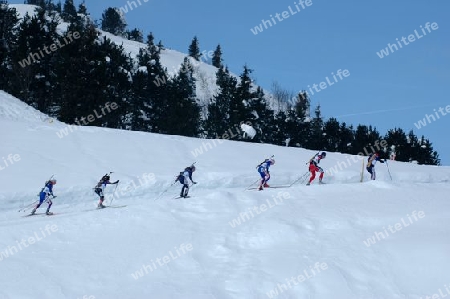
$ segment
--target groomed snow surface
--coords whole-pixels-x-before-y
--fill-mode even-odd
[[[449,167],[421,166],[393,161],[388,164],[376,164],[378,180],[360,182],[361,162],[357,157],[330,152],[320,165],[326,170],[325,185],[296,183],[291,188],[269,188],[262,191],[245,189],[259,178],[255,166],[265,158],[275,154],[276,163],[271,169],[271,187],[289,185],[307,172],[306,162],[316,152],[301,149],[223,140],[208,140],[90,127],[69,126],[47,117],[7,94],[0,92],[0,121],[2,141],[0,167],[1,192],[0,197],[0,298],[85,298],[96,299],[127,298],[188,299],[263,298],[365,299],[380,298],[443,298],[450,294],[450,268]],[[23,206],[33,203],[44,183],[53,173],[58,181],[54,189],[53,216],[40,215],[24,217],[27,213],[17,211]],[[175,199],[181,188],[179,182],[172,186],[176,174],[195,161],[197,169],[193,177],[199,183],[190,189],[191,198]],[[125,207],[96,210],[98,198],[92,189],[100,177],[112,170],[111,180],[121,180],[117,187],[108,185],[106,204]],[[37,211],[44,214],[46,204]]]

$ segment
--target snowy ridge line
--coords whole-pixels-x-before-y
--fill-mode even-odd
[[[0,119],[5,120],[22,121],[24,120],[34,122],[46,122],[50,123],[54,121],[53,119],[30,106],[24,103],[11,95],[7,93],[0,89]]]
[[[168,70],[169,75],[177,73],[186,57],[191,61],[195,63],[194,71],[193,75],[195,79],[196,91],[200,104],[204,104],[212,98],[218,91],[218,87],[216,83],[216,74],[217,68],[202,61],[198,61],[191,59],[189,55],[172,49],[162,49],[160,55],[162,66]],[[146,44],[126,39],[104,31],[99,28],[95,29],[99,32],[99,39],[105,37],[110,40],[118,46],[123,46],[126,52],[134,59],[136,58],[141,48],[147,48]],[[32,17],[35,13],[35,9],[37,6],[25,4],[9,4],[9,6],[14,8],[17,10],[20,20],[27,13]],[[266,101],[270,107],[274,108],[277,104],[271,95],[269,91],[263,88]],[[67,31],[69,24],[65,22],[61,22],[58,26],[58,30],[61,36]],[[238,75],[231,73],[231,75],[238,79]],[[165,78],[160,78],[161,82],[165,80]],[[132,3],[137,1],[129,1],[128,4]],[[255,91],[257,86],[253,84]]]

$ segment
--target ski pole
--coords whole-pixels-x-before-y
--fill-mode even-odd
[[[246,190],[250,189],[251,185],[252,186],[260,180],[261,179],[258,179],[250,185],[244,190]]]
[[[113,192],[113,196],[110,202],[110,206],[111,206],[114,199],[114,195],[116,191],[118,185],[118,181],[116,185],[116,186]]]
[[[155,200],[157,200],[166,192],[178,181],[176,181],[174,182],[166,189],[155,198]]]
[[[19,210],[18,212],[24,211],[23,212],[30,208],[39,201],[37,200],[32,203],[20,209]]]
[[[47,203],[48,203],[49,199],[51,202],[51,199],[53,199],[57,197],[57,196],[52,195],[47,195],[44,202]],[[49,197],[51,196],[52,198]]]
[[[306,179],[308,174],[309,174],[309,171],[307,172],[292,183],[288,186],[290,187],[301,180],[302,180],[302,182]]]
[[[392,177],[390,171],[387,160],[385,160],[385,161],[388,171],[391,181],[392,181]]]

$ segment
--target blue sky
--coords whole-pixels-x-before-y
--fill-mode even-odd
[[[439,114],[440,118],[429,122],[419,130],[414,124],[429,114],[434,114],[440,107],[444,108],[450,104],[450,96],[445,92],[450,81],[450,21],[448,14],[450,3],[446,1],[401,0],[397,1],[317,1],[301,4],[299,0],[258,1],[254,0],[238,1],[178,1],[134,0],[137,6],[125,14],[129,27],[142,29],[145,35],[151,31],[157,41],[161,40],[165,46],[186,53],[192,38],[197,35],[202,50],[214,50],[218,43],[222,46],[224,63],[236,74],[240,74],[245,63],[254,70],[253,77],[257,83],[269,91],[275,81],[289,91],[296,92],[326,81],[327,76],[333,85],[324,82],[323,89],[311,96],[313,106],[320,103],[324,117],[335,117],[340,121],[355,125],[359,124],[374,125],[383,136],[389,128],[400,127],[407,132],[413,128],[416,135],[428,137],[439,154],[443,165],[450,165],[450,142],[447,130],[450,126],[450,115]],[[85,0],[88,10],[94,19],[100,19],[103,11],[108,7],[127,7],[133,1],[115,0],[104,1]],[[376,53],[387,47],[389,43],[398,45],[386,57],[380,58]],[[339,69],[349,71],[348,77],[334,81],[332,73],[336,74]],[[250,30],[261,24],[264,19],[267,27],[256,35]],[[437,23],[438,29],[423,32],[427,23]],[[276,22],[270,27],[267,21],[271,20],[271,14]],[[414,41],[410,42],[406,39],[412,34]],[[396,42],[406,37],[405,42],[400,41],[402,48]],[[10,0],[9,3],[24,3]]]

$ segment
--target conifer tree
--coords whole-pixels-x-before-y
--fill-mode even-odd
[[[130,31],[127,31],[127,39],[134,41],[140,42],[142,43],[144,39],[143,38],[143,32],[136,28]]]
[[[60,91],[60,106],[59,110],[60,120],[70,124],[74,123],[84,125],[90,124],[90,122],[82,122],[81,118],[92,114],[94,109],[105,102],[102,93],[105,89],[98,86],[104,82],[101,72],[105,72],[105,66],[103,62],[106,58],[101,51],[97,42],[98,34],[96,28],[91,24],[86,24],[80,20],[70,24],[67,30],[80,33],[80,38],[68,44],[59,51],[59,60],[58,67],[55,71],[60,81],[61,86]]]
[[[62,5],[61,1],[59,1],[55,4],[53,4],[53,10],[61,15],[62,11]]]
[[[276,145],[285,146],[289,146],[289,142],[286,125],[287,121],[287,119],[285,111],[278,111],[275,116],[274,122],[275,122],[273,135],[271,144],[272,143]]]
[[[255,91],[252,98],[249,102],[249,108],[251,113],[251,117],[247,120],[252,123],[252,127],[256,130],[257,134],[252,140],[254,142],[261,142],[268,143],[272,142],[275,127],[274,114],[273,110],[269,109],[266,102],[264,93],[261,87],[257,87],[256,93]]]
[[[293,114],[291,118],[295,117],[296,119],[295,121],[297,129],[292,134],[295,138],[297,146],[308,148],[313,139],[316,139],[312,131],[312,125],[313,123],[310,116],[310,99],[308,93],[305,91],[300,91],[297,95],[295,105],[292,110]]]
[[[47,7],[46,6],[45,0],[25,0],[24,4],[33,5],[39,6],[39,7],[43,8]]]
[[[139,65],[133,74],[132,85],[132,96],[130,100],[130,104],[126,113],[126,117],[128,120],[129,129],[136,131],[152,131],[148,122],[148,116],[150,113],[145,110],[150,110],[148,84],[148,77],[146,65],[150,62],[150,57],[146,49],[141,48],[137,57]]]
[[[354,136],[355,136],[355,139],[352,145],[352,154],[356,154],[360,152],[364,152],[364,154],[368,155],[372,152],[369,146],[370,142],[369,135],[368,127],[365,125],[358,124],[356,128]]]
[[[250,105],[256,94],[252,90],[252,80],[250,77],[252,70],[245,65],[244,66],[244,70],[240,76],[239,83],[236,90],[236,95],[231,103],[231,115],[230,120],[232,125],[241,124],[239,123],[248,121],[254,117],[251,113]]]
[[[325,134],[324,136],[325,142],[323,149],[327,151],[331,151],[334,152],[338,151],[341,137],[340,134],[340,125],[338,121],[334,118],[329,118],[324,124],[324,128],[323,130]]]
[[[160,51],[165,49],[165,48],[161,40],[158,42],[157,48],[158,46],[159,50]]]
[[[126,28],[127,25],[125,20],[122,14],[119,9],[110,7],[103,12],[102,16],[101,25],[101,29],[114,35],[121,36],[125,36]]]
[[[324,130],[323,132],[324,124],[323,119],[321,114],[320,105],[318,105],[315,110],[314,113],[315,115],[311,122],[311,138],[307,144],[307,147],[311,149],[317,150],[321,150],[322,149],[326,146],[325,137]]]
[[[83,15],[88,16],[89,14],[87,10],[87,8],[84,0],[83,1],[83,2],[79,4],[78,11],[78,13]]]
[[[299,118],[297,113],[295,107],[291,107],[293,108],[288,108],[285,112],[285,118],[280,119],[284,122],[279,126],[284,128],[285,136],[285,140],[286,146],[295,147],[303,147],[308,148],[309,136],[310,135],[309,128],[309,123],[302,123],[301,119]],[[304,127],[308,127],[308,135],[303,134],[299,131],[302,130],[303,132]]]
[[[196,36],[195,35],[189,47],[188,51],[188,55],[198,61],[199,61],[202,55],[200,51],[199,42]]]
[[[133,126],[137,127],[141,130],[145,130],[157,133],[162,133],[165,128],[164,123],[167,116],[168,102],[167,96],[168,92],[168,80],[166,71],[161,64],[160,57],[160,48],[154,44],[154,38],[151,32],[147,37],[147,47],[144,49],[140,49],[140,53],[137,57],[138,61],[138,70],[135,74],[133,80],[133,114]]]
[[[97,125],[121,129],[125,128],[129,124],[129,120],[124,118],[126,113],[132,97],[131,88],[131,78],[132,64],[131,59],[128,54],[125,54],[125,50],[122,45],[117,45],[105,37],[99,47],[101,55],[99,62],[97,63],[98,69],[93,75],[93,79],[96,78],[98,87],[102,94],[101,101],[96,107],[93,107],[94,111],[100,109],[109,103],[117,108],[115,109],[108,109],[101,118],[98,118]]]
[[[130,119],[130,126],[131,130],[142,131],[152,131],[149,121],[151,114],[151,87],[153,83],[150,80],[148,72],[151,64],[151,57],[148,48],[140,48],[137,57],[137,68],[133,74],[132,85],[132,89],[133,95],[129,106],[129,110],[127,113]]]
[[[222,51],[221,48],[220,43],[216,48],[213,54],[212,61],[212,65],[219,69],[223,67]]]
[[[17,39],[11,50],[12,67],[14,75],[11,81],[11,93],[21,99],[28,104],[45,113],[50,113],[49,109],[53,102],[52,90],[57,88],[56,76],[53,70],[57,61],[55,58],[58,52],[49,51],[48,47],[57,41],[58,36],[57,29],[59,20],[55,13],[38,8],[36,12],[32,17],[25,15],[18,28]]]
[[[296,112],[298,117],[300,118],[302,122],[308,122],[310,119],[310,98],[307,92],[305,91],[300,91],[297,95],[297,101],[295,107]]]
[[[195,80],[193,76],[192,66],[189,61],[188,57],[185,57],[182,65],[177,75],[168,83],[169,91],[166,96],[169,102],[162,132],[166,134],[171,134],[194,137],[197,137],[200,131],[200,108],[196,102]]]
[[[214,97],[209,104],[207,108],[207,117],[204,122],[203,126],[207,137],[212,138],[216,138],[221,136],[227,132],[233,125],[230,120],[231,114],[231,104],[236,96],[237,79],[230,75],[228,68],[222,67],[216,71],[216,83],[219,89],[218,93]]]
[[[396,160],[400,161],[407,162],[411,159],[409,159],[408,149],[409,147],[407,137],[404,131],[400,128],[395,128],[388,131],[384,138],[389,146],[394,146],[395,148]]]
[[[17,25],[19,21],[17,12],[15,8],[9,7],[6,1],[0,3],[0,73],[2,74],[0,77],[0,90],[11,91],[10,83],[13,76],[12,67],[13,62],[12,59],[12,54],[11,50],[13,49],[16,42],[17,36]]]
[[[154,40],[154,36],[152,32],[150,32],[147,36],[147,42],[146,42],[148,50],[151,51],[155,51],[157,47],[158,46],[155,46]]]
[[[341,125],[340,123],[339,132],[339,139],[337,151],[343,153],[353,153],[352,150],[352,143],[354,140],[354,135],[353,128],[352,126],[348,126],[344,121]],[[359,153],[355,153],[353,154],[357,154]]]
[[[65,0],[65,1],[61,15],[62,19],[67,22],[73,22],[78,18],[76,8],[74,4],[73,0]]]
[[[433,149],[431,142],[422,135],[421,139],[418,143],[417,153],[415,154],[414,159],[415,160],[420,164],[435,165],[440,165],[440,161],[438,153],[435,151]]]

